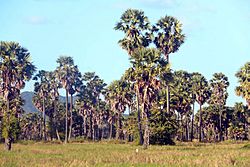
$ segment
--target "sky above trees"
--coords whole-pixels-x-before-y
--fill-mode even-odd
[[[22,1],[16,0],[0,1],[0,41],[17,41],[31,52],[32,60],[39,70],[54,70],[56,67],[56,59],[61,55],[67,55],[73,57],[81,72],[94,71],[108,83],[119,78],[129,66],[128,56],[125,50],[121,49],[117,42],[123,37],[122,33],[114,30],[115,23],[119,20],[122,13],[129,8],[142,9],[150,20],[152,24],[167,14],[175,17],[183,23],[183,30],[186,35],[185,42],[178,52],[171,55],[172,69],[177,70],[183,69],[192,72],[197,71],[201,73],[209,80],[212,78],[212,74],[216,72],[222,72],[228,77],[230,82],[228,104],[232,106],[237,101],[242,100],[234,94],[234,90],[237,84],[237,80],[234,74],[250,59],[250,13],[249,9],[250,3],[248,0],[237,1],[233,0],[165,0],[93,0],[89,1],[83,0],[28,0]],[[24,90],[33,91],[33,83],[29,82]]]

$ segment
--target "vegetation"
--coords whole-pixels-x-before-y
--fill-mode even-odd
[[[152,25],[143,11],[128,9],[122,15],[114,29],[124,32],[124,38],[118,41],[122,49],[126,50],[129,56],[130,66],[119,79],[107,85],[104,80],[94,72],[80,72],[72,57],[68,56],[60,56],[57,60],[58,66],[52,71],[40,70],[33,76],[36,69],[29,59],[30,55],[27,49],[14,42],[0,42],[0,103],[1,137],[5,142],[5,150],[11,150],[11,143],[29,141],[27,145],[16,144],[13,153],[1,152],[0,164],[4,166],[14,166],[20,164],[32,166],[39,162],[46,166],[54,166],[71,165],[76,166],[95,165],[99,166],[108,165],[143,165],[148,164],[154,166],[162,165],[179,166],[187,165],[194,166],[217,166],[222,164],[226,166],[246,166],[250,164],[248,146],[241,141],[250,139],[249,129],[250,117],[250,63],[248,62],[236,73],[239,83],[235,90],[237,95],[243,97],[247,103],[235,103],[234,107],[225,106],[228,95],[227,90],[229,83],[227,76],[220,72],[214,74],[210,81],[198,72],[190,72],[182,70],[172,71],[170,64],[169,56],[178,51],[185,40],[185,36],[182,32],[182,25],[179,20],[171,16],[166,16],[160,19],[157,23]],[[20,91],[25,86],[25,82],[30,80],[32,75],[35,82],[33,102],[39,113],[24,113],[22,106],[24,102],[21,98]],[[59,101],[59,92],[62,88],[65,92],[66,102]],[[241,144],[226,144],[226,140],[236,140],[232,143],[240,140]],[[165,145],[169,144],[178,146],[150,146],[150,144]],[[116,145],[111,142],[129,143],[125,145]],[[199,110],[195,112],[195,104],[199,104]],[[217,145],[207,142],[223,142]],[[73,143],[80,140],[83,144]],[[64,140],[65,145],[59,144]],[[30,141],[38,142],[33,145]],[[17,154],[18,158],[14,159]]]

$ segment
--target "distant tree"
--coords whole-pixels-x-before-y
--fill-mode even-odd
[[[84,85],[82,86],[81,86],[80,90],[77,95],[78,98],[76,102],[77,107],[84,120],[84,134],[93,140],[95,140],[99,138],[98,127],[98,123],[100,123],[99,118],[100,115],[102,110],[101,101],[101,96],[103,96],[105,92],[104,93],[104,89],[106,85],[107,84],[103,82],[105,81],[101,79],[93,72],[87,72],[83,74],[82,79]]]
[[[238,140],[242,140],[249,139],[248,132],[248,127],[247,129],[249,122],[248,124],[248,120],[250,113],[248,112],[247,111],[247,107],[242,104],[244,103],[241,102],[239,103],[235,103],[233,110],[231,121],[230,120],[228,131],[229,131],[229,135],[230,139]]]
[[[116,80],[111,83],[107,88],[107,93],[106,97],[111,103],[111,110],[115,113],[117,114],[117,124],[116,135],[116,139],[122,139],[122,115],[125,111],[127,107],[125,106],[128,106],[131,98],[132,96],[129,91],[130,87],[129,83],[124,80],[120,79],[122,80]]]
[[[194,76],[193,74],[193,90],[196,98],[196,102],[198,103],[200,107],[199,118],[199,140],[201,143],[202,139],[202,106],[209,98],[211,93],[210,92],[207,80],[206,79],[204,76],[198,73],[197,72]]]
[[[43,114],[43,134],[42,132],[43,140],[45,141],[47,140],[46,133],[46,104],[44,103],[47,103],[47,107],[49,102],[48,95],[50,91],[50,82],[47,77],[47,71],[42,70],[38,72],[33,79],[34,80],[36,81],[34,85],[35,96],[33,97],[33,101],[38,110],[40,110]]]
[[[56,76],[60,82],[62,86],[65,90],[66,94],[66,105],[65,122],[65,143],[68,143],[68,99],[69,93],[71,86],[72,83],[70,82],[71,80],[71,76],[73,75],[72,70],[74,67],[74,61],[72,57],[66,56],[62,56],[57,59],[57,63],[60,65],[56,68],[55,73],[56,71]]]
[[[222,73],[215,73],[214,75],[213,73],[213,77],[210,81],[210,85],[211,93],[210,100],[209,98],[208,102],[210,105],[215,105],[218,107],[219,111],[219,121],[220,119],[219,128],[219,139],[221,142],[222,138],[222,116],[223,112],[225,109],[226,101],[228,96],[227,89],[229,85],[228,78]]]
[[[237,86],[235,90],[236,94],[237,95],[242,97],[246,100],[248,107],[249,111],[250,109],[250,62],[247,62],[244,66],[240,68],[240,69],[236,74],[237,79],[238,77],[238,81],[240,85],[241,86]]]
[[[16,119],[16,108],[21,106],[11,106],[16,99],[16,98],[20,96],[20,90],[24,88],[26,81],[30,80],[32,76],[35,71],[35,67],[30,60],[30,54],[27,49],[23,48],[19,43],[13,42],[0,42],[0,78],[1,84],[0,88],[1,96],[4,101],[6,106],[6,110],[3,115],[3,120],[4,124],[3,135],[5,139],[5,146],[6,150],[11,150],[11,144],[13,140],[13,122],[15,125]]]
[[[69,78],[70,86],[69,90],[70,98],[70,118],[69,135],[69,141],[70,139],[72,134],[73,118],[73,96],[75,93],[80,91],[80,88],[82,84],[81,76],[82,77],[77,66],[73,66],[70,71],[71,73],[70,80]]]
[[[193,104],[194,100],[192,97],[192,93],[191,76],[188,72],[180,70],[181,71],[175,71],[173,75],[174,78],[172,83],[170,85],[171,98],[170,101],[173,109],[180,115],[179,119],[180,126],[179,130],[181,135],[181,140],[184,140],[184,135],[186,140],[190,139],[189,138],[189,123],[191,111],[191,105]],[[184,134],[184,128],[186,133]]]

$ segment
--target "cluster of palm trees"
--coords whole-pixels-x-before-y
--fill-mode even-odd
[[[119,22],[115,25],[115,29],[124,32],[124,38],[119,41],[120,46],[127,51],[131,65],[122,76],[120,80],[116,80],[108,85],[99,76],[92,72],[81,73],[75,64],[73,58],[68,56],[62,56],[57,59],[58,65],[54,71],[47,71],[41,70],[33,77],[35,81],[33,103],[40,113],[22,114],[20,91],[24,86],[24,82],[32,78],[35,68],[29,60],[29,52],[16,43],[8,42],[1,42],[0,48],[1,56],[0,66],[1,82],[1,133],[5,140],[7,149],[11,149],[11,142],[15,139],[40,140],[62,140],[66,143],[70,140],[78,138],[93,140],[112,139],[132,141],[136,141],[145,148],[150,144],[173,144],[174,139],[184,141],[191,141],[196,138],[200,141],[220,141],[228,139],[249,139],[250,73],[250,62],[245,64],[236,75],[239,79],[240,86],[236,87],[236,94],[246,99],[248,108],[241,103],[236,103],[234,107],[226,107],[226,101],[228,96],[227,89],[229,85],[228,78],[222,73],[215,73],[210,81],[198,72],[191,73],[182,70],[176,71],[171,70],[169,56],[177,51],[184,42],[185,36],[182,32],[182,24],[175,18],[171,16],[165,16],[152,26],[142,10],[128,9],[122,15]],[[62,101],[59,95],[60,88],[65,91],[66,100]],[[195,113],[195,104],[199,104],[199,110]]]

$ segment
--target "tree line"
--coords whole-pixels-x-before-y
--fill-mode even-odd
[[[124,37],[117,42],[128,54],[130,66],[119,79],[107,84],[94,72],[81,73],[71,56],[60,56],[57,60],[57,67],[52,71],[39,70],[36,74],[36,68],[30,60],[30,53],[17,42],[0,42],[0,76],[1,132],[1,136],[5,141],[6,150],[11,150],[11,143],[16,140],[55,140],[67,142],[73,139],[86,139],[96,141],[108,139],[113,139],[136,142],[146,148],[151,144],[174,144],[174,140],[186,141],[215,142],[229,139],[238,140],[249,140],[250,92],[250,62],[245,63],[236,74],[239,84],[235,89],[236,95],[241,96],[247,101],[246,105],[236,102],[234,107],[225,106],[228,96],[227,89],[229,85],[228,78],[222,72],[215,73],[209,81],[199,72],[189,72],[182,70],[175,71],[170,68],[170,55],[178,51],[185,40],[185,36],[182,31],[182,24],[175,17],[169,16],[162,17],[157,23],[152,25],[142,10],[129,9],[124,12],[114,28],[124,33]],[[24,88],[25,82],[31,80],[35,80],[33,103],[40,113],[25,113],[21,107],[24,102],[20,95],[20,90]],[[59,100],[59,89],[65,90],[66,103]],[[200,107],[195,114],[195,103]]]

